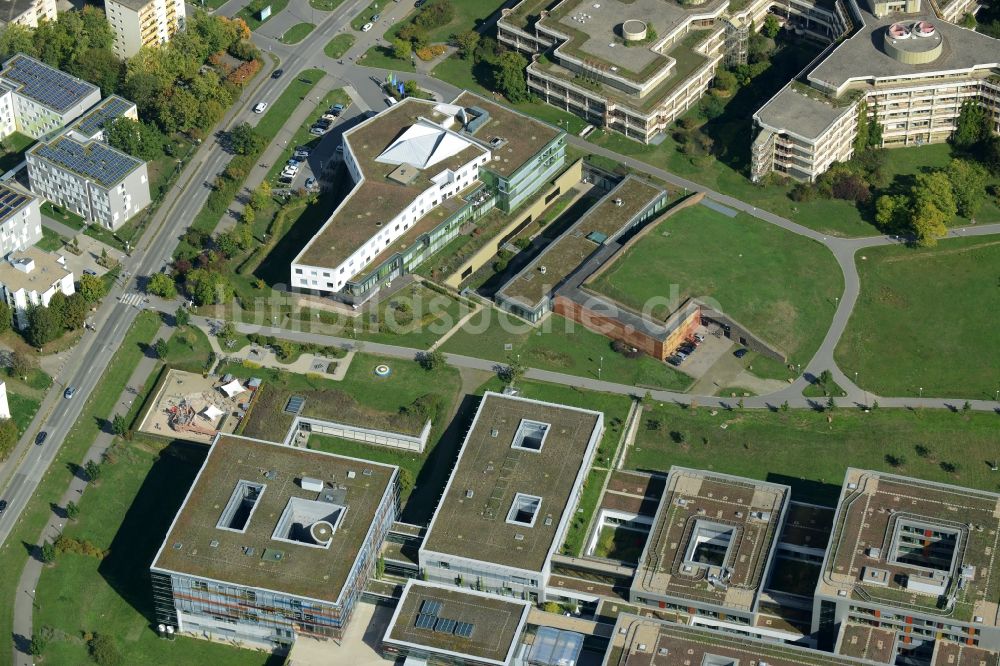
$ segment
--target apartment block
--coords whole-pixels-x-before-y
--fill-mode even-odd
[[[14,313],[14,324],[22,330],[28,326],[27,312],[30,307],[47,307],[52,298],[57,292],[69,296],[75,293],[74,278],[73,274],[67,267],[63,256],[45,252],[33,246],[9,254],[0,265],[0,293]]]
[[[202,466],[150,568],[157,621],[177,632],[220,640],[235,640],[266,648],[288,646],[302,635],[322,640],[342,638],[368,577],[374,569],[381,545],[397,513],[398,467],[241,437],[218,434]]]
[[[541,602],[545,601],[553,554],[565,537],[604,428],[603,413],[518,397],[487,392],[480,404],[418,555],[420,567],[427,581]]]
[[[37,139],[60,129],[84,113],[102,99],[99,88],[23,54],[18,54],[6,61],[0,73],[0,132],[4,137],[16,131]]]
[[[462,226],[477,221],[495,209],[505,213],[513,212],[565,168],[565,134],[557,129],[465,91],[449,105],[408,98],[344,133],[344,160],[355,186],[294,260],[291,267],[291,286],[296,289],[326,295],[352,303],[363,302],[383,284],[412,270],[457,236]]]
[[[113,48],[116,56],[123,59],[133,57],[141,48],[159,46],[169,41],[177,31],[183,29],[186,13],[184,0],[107,0],[105,7],[106,16],[115,33]]]
[[[41,239],[42,235],[39,201],[28,193],[8,184],[0,184],[0,256],[6,256],[13,252],[25,250]]]
[[[676,466],[671,468],[656,515],[629,593],[631,603],[656,609],[693,624],[718,627],[731,632],[753,635],[758,620],[760,600],[769,572],[788,504],[790,490],[787,486]]]
[[[834,163],[851,158],[860,113],[865,113],[869,120],[882,127],[882,145],[889,148],[945,142],[954,130],[963,103],[979,104],[990,112],[994,132],[1000,125],[1000,41],[920,12],[920,1],[904,2],[877,3],[864,9],[850,3],[859,29],[806,74],[806,82],[792,81],[753,116],[758,133],[752,146],[752,178],[757,182],[772,171],[803,181],[813,181]]]
[[[913,664],[996,664],[1000,641],[1000,576],[995,560],[1000,521],[1000,495],[884,473],[850,468],[847,472],[814,600],[812,628],[818,635],[820,646],[844,654],[870,658],[877,651],[882,662]]]
[[[110,230],[115,230],[151,203],[146,163],[95,139],[81,140],[76,132],[68,131],[48,141],[41,141],[27,151],[26,156],[30,186],[34,193],[85,218]]]
[[[0,28],[15,24],[31,28],[36,28],[41,20],[55,21],[57,17],[57,9],[55,0],[9,0],[0,10]]]

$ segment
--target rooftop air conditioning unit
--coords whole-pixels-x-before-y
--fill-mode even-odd
[[[324,489],[324,484],[322,480],[309,477],[301,477],[300,484],[302,489],[311,492],[320,492]]]

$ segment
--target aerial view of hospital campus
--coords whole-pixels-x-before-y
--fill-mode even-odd
[[[7,0],[0,24],[0,666],[1000,666],[1000,4],[966,0],[199,0]]]

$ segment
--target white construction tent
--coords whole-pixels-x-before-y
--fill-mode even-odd
[[[224,410],[219,408],[214,405],[210,404],[206,408],[202,410],[201,415],[209,421],[213,422],[224,414],[225,414]]]
[[[246,390],[241,384],[238,379],[234,379],[228,383],[221,386],[220,389],[229,399],[237,395],[238,395]]]

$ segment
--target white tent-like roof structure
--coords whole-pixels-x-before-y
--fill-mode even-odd
[[[471,142],[438,126],[428,123],[418,122],[408,128],[396,139],[376,158],[377,162],[399,165],[406,164],[419,169],[426,169],[460,152],[471,145]]]
[[[225,412],[214,405],[208,405],[201,413],[204,417],[210,421],[214,421],[224,414]]]
[[[230,398],[241,393],[246,390],[240,383],[238,379],[234,379],[230,382],[220,387],[220,388],[225,395]]]

